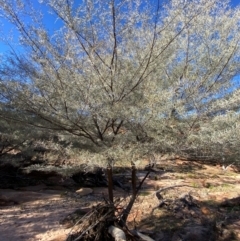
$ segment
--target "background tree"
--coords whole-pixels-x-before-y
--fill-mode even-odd
[[[119,144],[137,143],[149,150],[157,150],[163,152],[173,152],[193,158],[210,158],[222,156],[234,158],[239,154],[238,148],[240,140],[239,136],[239,86],[232,79],[239,74],[239,43],[240,33],[239,28],[240,12],[239,8],[231,9],[228,1],[206,0],[173,0],[163,4],[159,1],[130,0],[120,1],[114,0],[104,1],[84,0],[80,2],[65,0],[51,0],[41,1],[41,4],[47,7],[58,22],[60,27],[55,31],[48,30],[48,26],[44,26],[44,17],[35,6],[26,1],[0,0],[1,16],[10,21],[18,29],[20,45],[25,49],[19,52],[15,49],[2,60],[0,72],[1,103],[4,107],[0,114],[2,118],[9,119],[39,127],[43,127],[66,132],[88,139],[98,146],[110,148]]]

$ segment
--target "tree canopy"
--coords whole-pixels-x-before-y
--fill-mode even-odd
[[[45,16],[32,4],[23,0],[0,0],[0,16],[13,24],[19,34],[18,41],[23,50],[19,51],[9,39],[5,37],[12,49],[11,53],[5,55],[0,64],[0,94],[1,118],[28,124],[32,126],[67,132],[90,140],[97,145],[110,147],[122,143],[140,143],[166,151],[172,151],[190,156],[239,156],[240,132],[239,123],[240,89],[235,77],[240,74],[240,8],[230,8],[229,1],[207,0],[172,0],[168,2],[140,0],[84,0],[80,1],[68,0],[41,0],[40,5],[46,7],[59,24],[59,28],[53,31],[46,25]]]

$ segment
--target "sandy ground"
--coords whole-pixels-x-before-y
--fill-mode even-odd
[[[191,210],[186,215],[190,215],[196,220],[200,217],[214,218],[217,211],[216,205],[227,200],[240,197],[240,174],[231,169],[224,173],[220,166],[200,165],[195,165],[184,162],[171,162],[166,169],[160,174],[154,173],[147,179],[141,192],[128,219],[130,226],[136,225],[144,229],[154,230],[159,230],[159,238],[155,240],[164,240],[173,241],[178,227],[173,223],[170,228],[170,221],[176,219],[180,220],[175,212],[171,217],[169,210],[154,209],[160,203],[155,194],[156,190],[166,187],[178,185],[176,186],[183,186],[171,189],[166,194],[168,198],[176,199],[184,193],[189,193],[197,200],[199,205],[196,212]],[[28,241],[61,241],[65,240],[71,229],[65,229],[59,222],[69,214],[80,208],[88,208],[102,200],[102,196],[107,197],[107,188],[97,188],[93,189],[93,194],[87,195],[82,197],[73,192],[65,190],[46,190],[46,187],[41,186],[29,187],[22,190],[0,189],[0,241],[7,241],[19,240]],[[240,202],[238,201],[229,208],[222,210],[219,222],[229,219],[234,216],[235,212],[240,210]],[[224,225],[235,234],[234,239],[228,240],[240,240],[240,223],[239,218],[235,218],[233,222]],[[169,229],[173,230],[173,235],[170,239],[166,234]],[[125,193],[115,192],[114,196],[119,196],[124,197]],[[163,219],[168,211],[168,222]],[[164,163],[165,168],[168,163]],[[224,240],[220,238],[218,240]]]
[[[58,191],[52,191],[52,193],[48,191],[35,192],[23,191],[18,191],[0,190],[1,197],[5,195],[6,199],[10,197],[10,200],[18,200],[19,204],[10,206],[1,206],[0,225],[0,241],[15,241],[17,240],[32,241],[65,240],[66,236],[70,230],[68,229],[64,229],[59,223],[64,217],[75,210],[84,206],[91,205],[91,201],[87,201],[88,198],[80,199],[68,198]]]
[[[89,209],[103,199],[103,197],[107,198],[107,188],[93,188],[94,193],[83,196],[74,191],[60,190],[46,190],[44,185],[37,185],[39,186],[28,187],[23,190],[0,189],[0,240],[3,241],[61,241],[65,240],[71,231],[71,227],[67,229],[59,223],[68,215],[72,213],[77,209]],[[124,196],[118,191],[114,191],[115,196]],[[87,192],[90,188],[86,188]]]

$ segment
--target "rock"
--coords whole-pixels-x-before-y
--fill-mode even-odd
[[[85,196],[93,193],[93,189],[89,188],[83,188],[76,190],[76,193],[81,196]]]

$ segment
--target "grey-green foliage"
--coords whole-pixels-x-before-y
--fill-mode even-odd
[[[16,127],[16,126],[15,122],[13,125],[12,125],[8,123],[4,120],[0,120],[0,156],[4,155],[4,154],[8,153],[14,149],[16,149],[23,145],[24,141],[25,141],[23,137],[19,132],[16,128],[13,127],[15,123],[15,127]]]
[[[20,44],[25,50],[19,53],[16,51],[2,60],[0,73],[1,83],[2,104],[11,110],[12,115],[3,116],[7,118],[27,122],[31,121],[32,125],[51,128],[60,131],[67,131],[74,135],[86,138],[98,145],[112,146],[116,144],[125,145],[139,141],[147,150],[156,148],[160,151],[175,152],[187,155],[197,156],[201,155],[214,156],[221,150],[223,156],[230,152],[236,154],[239,143],[239,88],[233,85],[232,79],[239,73],[239,45],[240,33],[239,29],[240,13],[239,8],[232,9],[227,1],[207,0],[172,0],[161,6],[161,1],[148,2],[143,0],[105,1],[84,0],[80,2],[60,0],[45,0],[40,3],[46,5],[61,26],[53,32],[48,30],[39,11],[24,1],[0,0],[2,18],[7,18],[20,32]],[[40,118],[42,122],[34,123],[33,118]]]

